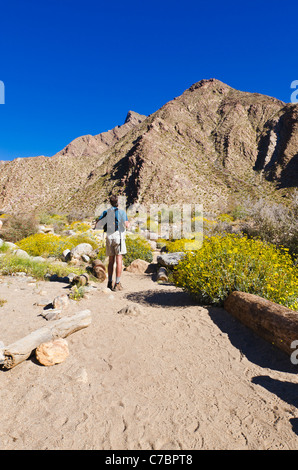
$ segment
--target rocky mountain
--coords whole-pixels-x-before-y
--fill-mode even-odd
[[[97,136],[83,136],[76,139],[53,157],[37,157],[17,159],[3,164],[0,171],[0,209],[6,212],[41,210],[67,211],[76,210],[92,213],[98,204],[106,200],[111,192],[126,195],[129,204],[137,201],[145,205],[152,203],[202,203],[205,210],[223,210],[231,202],[245,197],[264,196],[270,199],[277,199],[286,195],[289,189],[298,185],[298,105],[284,103],[274,98],[255,93],[238,91],[215,79],[196,82],[180,96],[167,103],[148,117],[130,111],[124,124]]]

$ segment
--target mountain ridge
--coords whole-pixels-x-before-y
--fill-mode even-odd
[[[18,159],[1,166],[0,185],[0,209],[6,211],[40,209],[63,211],[75,209],[91,212],[113,192],[127,196],[128,203],[164,203],[168,204],[193,202],[202,203],[209,210],[228,205],[230,200],[248,196],[261,196],[278,199],[287,194],[287,189],[298,185],[298,106],[285,103],[275,98],[260,94],[236,90],[216,79],[205,79],[195,83],[179,96],[166,103],[154,113],[147,117],[129,110],[124,123],[109,131],[93,136],[88,135],[77,138],[52,157],[32,157],[32,160]],[[22,191],[16,181],[22,175]]]

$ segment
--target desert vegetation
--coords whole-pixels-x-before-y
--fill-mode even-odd
[[[191,294],[199,303],[222,305],[229,294],[235,290],[256,294],[262,297],[295,310],[298,308],[297,255],[298,226],[297,222],[298,208],[298,192],[294,191],[287,204],[269,204],[263,199],[253,201],[249,199],[218,214],[192,213],[190,223],[192,230],[196,227],[196,222],[200,222],[204,233],[187,232],[180,239],[174,236],[177,231],[174,214],[166,214],[162,211],[149,217],[143,214],[131,219],[131,230],[126,237],[127,254],[123,257],[124,266],[128,266],[137,258],[151,263],[153,259],[152,251],[156,249],[166,253],[184,252],[185,256],[170,274],[170,278],[175,284]],[[71,272],[80,274],[86,271],[89,256],[84,260],[79,262],[65,258],[64,253],[83,243],[91,246],[93,258],[99,258],[102,262],[106,261],[104,238],[101,230],[93,230],[92,218],[81,218],[77,215],[43,214],[38,218],[29,216],[22,225],[20,216],[2,215],[4,222],[2,233],[4,241],[0,247],[0,270],[4,275],[22,271],[40,279],[51,274],[66,276]],[[80,291],[73,294],[80,299]]]
[[[201,249],[196,249],[198,241],[194,237],[175,240],[158,240],[164,252],[185,252],[186,255],[175,268],[172,274],[172,278],[176,285],[183,288],[201,303],[208,304],[222,305],[230,293],[236,290],[255,294],[294,310],[298,310],[298,268],[297,264],[298,242],[298,192],[294,192],[291,199],[287,205],[275,204],[269,205],[263,198],[256,201],[247,200],[245,204],[237,206],[227,213],[223,213],[213,218],[203,218],[204,237]]]
[[[92,218],[80,218],[80,214],[73,214],[69,215],[49,213],[42,213],[38,215],[31,215],[26,218],[22,215],[3,214],[2,219],[4,223],[1,233],[0,246],[0,273],[5,274],[13,274],[19,272],[24,272],[38,279],[48,278],[53,274],[63,278],[71,273],[79,275],[88,270],[89,261],[97,258],[106,263],[105,246],[102,230],[93,230],[94,226]],[[126,239],[127,253],[124,257],[124,265],[128,266],[134,259],[141,259],[151,263],[153,258],[151,246],[141,234],[129,233]],[[86,258],[75,259],[67,258],[66,253],[79,246],[88,245],[92,251]],[[72,293],[77,300],[81,297],[81,290]]]

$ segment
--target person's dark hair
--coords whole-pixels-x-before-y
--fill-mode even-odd
[[[118,196],[114,195],[113,194],[110,198],[110,204],[114,207],[118,207]]]

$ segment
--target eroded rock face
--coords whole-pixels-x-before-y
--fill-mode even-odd
[[[69,355],[68,343],[65,339],[61,338],[57,338],[57,339],[50,341],[46,343],[43,343],[37,347],[35,352],[36,358],[41,365],[47,366],[51,366],[63,362]]]

